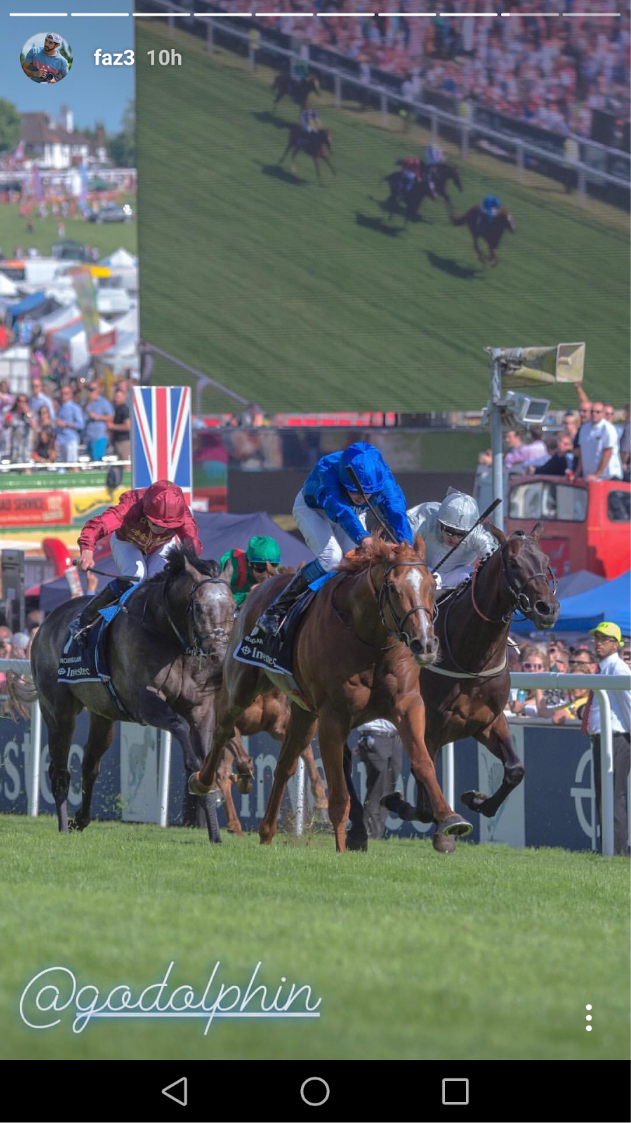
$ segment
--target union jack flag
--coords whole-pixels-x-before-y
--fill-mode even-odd
[[[133,387],[133,409],[132,482],[134,488],[144,488],[161,479],[167,479],[181,487],[189,507],[192,500],[192,451],[191,428],[191,400],[190,387],[156,387]]]

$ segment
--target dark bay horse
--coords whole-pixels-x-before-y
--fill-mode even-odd
[[[216,695],[235,610],[234,599],[217,563],[200,559],[186,548],[173,549],[163,572],[139,585],[123,610],[119,612],[108,628],[107,653],[110,674],[117,693],[132,720],[170,732],[181,745],[187,771],[205,758],[213,727]],[[85,598],[62,605],[48,616],[34,638],[31,659],[34,683],[49,736],[50,776],[60,831],[85,828],[90,821],[91,795],[103,755],[112,743],[115,723],[123,718],[120,710],[101,682],[61,684],[56,680],[59,658],[67,637],[68,625],[85,604]],[[70,778],[67,762],[76,717],[84,707],[90,711],[89,734],[82,765],[82,804],[73,821],[68,820],[67,801]],[[214,797],[203,801],[211,840],[220,842]]]
[[[392,219],[401,204],[404,208],[406,221],[412,221],[417,215],[424,198],[436,199],[435,190],[429,178],[420,173],[420,178],[416,178],[408,187],[403,171],[395,171],[384,177],[383,181],[388,182],[390,193],[388,199],[385,204]]]
[[[279,757],[270,798],[258,832],[262,843],[271,843],[287,780],[296,770],[298,756],[312,738],[318,720],[320,748],[328,785],[329,812],[338,851],[346,850],[345,828],[350,804],[344,773],[344,747],[351,728],[376,717],[388,717],[397,727],[411,760],[413,773],[429,794],[434,816],[446,835],[469,833],[472,825],[451,810],[442,793],[424,739],[424,708],[419,689],[419,667],[432,662],[438,649],[433,629],[435,582],[424,560],[424,543],[419,538],[413,547],[405,543],[393,546],[375,540],[344,558],[337,574],[322,586],[297,629],[294,647],[294,675],[305,704],[292,700],[290,719]],[[217,707],[217,721],[211,749],[201,770],[188,780],[193,794],[208,793],[224,745],[233,734],[235,722],[256,697],[276,686],[288,694],[289,688],[285,676],[232,659],[237,644],[252,631],[260,615],[289,579],[280,576],[250,591],[230,642]]]
[[[538,629],[547,630],[555,625],[560,608],[551,579],[549,560],[538,545],[544,524],[538,523],[529,537],[519,530],[507,539],[497,528],[489,527],[501,546],[479,565],[472,578],[461,585],[440,603],[436,628],[440,646],[440,657],[431,667],[421,670],[420,687],[426,710],[425,741],[432,760],[444,744],[472,736],[502,762],[504,770],[503,782],[492,796],[473,790],[460,796],[466,807],[489,817],[494,816],[501,804],[522,780],[525,768],[513,748],[510,730],[504,712],[510,689],[510,677],[506,655],[506,644],[514,612],[520,610]],[[385,805],[402,818],[430,822],[434,819],[430,798],[419,785],[416,810],[398,793],[384,798]],[[442,852],[451,852],[455,846],[454,838],[447,838],[438,824],[433,839],[434,848]],[[352,827],[356,829],[355,808]]]
[[[462,215],[452,217],[452,221],[455,226],[467,225],[473,238],[475,251],[481,263],[485,265],[487,260],[479,245],[479,240],[484,240],[487,244],[489,251],[488,261],[492,267],[496,266],[499,260],[497,252],[497,248],[505,231],[516,233],[516,228],[513,218],[507,209],[503,208],[490,220],[479,205],[475,205]]]
[[[332,152],[333,148],[331,134],[328,129],[320,129],[310,133],[300,125],[291,125],[287,145],[279,161],[281,165],[287,155],[291,153],[292,161],[292,170],[295,170],[295,160],[299,152],[303,152],[313,159],[316,172],[319,180],[321,178],[318,161],[323,160],[335,175],[335,170],[327,155],[327,151]]]
[[[436,197],[442,197],[449,205],[451,201],[447,191],[447,186],[452,181],[460,193],[462,190],[462,184],[459,172],[456,166],[448,163],[438,163],[430,166],[427,170],[427,174],[431,182],[435,192]]]
[[[290,96],[303,110],[307,107],[309,96],[313,93],[319,96],[320,88],[318,80],[314,75],[307,78],[294,78],[287,74],[279,74],[275,78],[271,88],[275,92],[274,107],[286,96]]]

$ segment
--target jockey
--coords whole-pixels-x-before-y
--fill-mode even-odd
[[[501,208],[501,201],[497,196],[491,195],[487,195],[482,202],[482,212],[490,222],[498,213]]]
[[[402,171],[402,188],[406,191],[410,191],[414,183],[421,179],[420,157],[409,157],[401,161]]]
[[[300,118],[302,129],[308,133],[317,133],[320,127],[320,119],[316,110],[310,110],[306,108],[301,111],[301,118]]]
[[[438,145],[430,144],[425,147],[424,154],[424,162],[428,168],[443,163],[445,158],[443,150]]]
[[[348,469],[353,469],[364,491],[384,518],[391,526],[397,540],[412,543],[413,537],[406,513],[406,499],[379,451],[368,443],[356,442],[343,451],[322,457],[307,479],[294,504],[293,517],[307,544],[316,555],[316,559],[300,569],[285,589],[269,606],[258,622],[260,630],[276,634],[291,607],[312,582],[334,568],[348,551],[362,543],[372,541],[364,523],[368,509],[359,493],[355,489]]]
[[[202,549],[197,527],[180,488],[167,480],[161,480],[146,488],[128,491],[122,494],[117,505],[110,507],[102,514],[87,521],[78,539],[81,551],[80,566],[85,571],[93,566],[95,545],[102,538],[111,533],[110,544],[113,558],[124,579],[116,578],[92,600],[70,627],[81,644],[80,632],[95,621],[100,610],[114,603],[130,585],[124,578],[135,577],[143,580],[160,572],[166,565],[168,551],[179,539],[183,544],[190,543],[197,555]]]
[[[450,487],[442,504],[436,502],[424,503],[408,510],[407,514],[414,534],[419,533],[425,541],[427,564],[433,569],[441,559],[475,524],[479,518],[479,511],[475,499]],[[475,562],[497,549],[499,543],[490,532],[480,524],[467,538],[465,543],[456,551],[437,575],[440,588],[454,588],[471,575]]]
[[[253,586],[276,574],[278,566],[281,562],[281,553],[279,544],[273,537],[256,535],[250,539],[246,551],[235,549],[225,552],[219,561],[224,575],[229,582],[233,596],[238,606],[240,606]]]

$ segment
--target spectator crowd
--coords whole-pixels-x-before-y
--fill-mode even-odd
[[[125,378],[116,382],[108,394],[101,378],[72,377],[58,362],[49,369],[44,357],[40,354],[36,372],[44,366],[47,375],[32,373],[30,392],[12,393],[6,380],[0,383],[0,462],[24,465],[35,463],[77,463],[82,448],[91,461],[101,461],[107,453],[121,460],[130,460],[130,411],[128,403],[129,383]]]
[[[563,135],[591,136],[593,111],[609,112],[621,126],[629,117],[629,8],[606,0],[565,0],[562,6],[571,18],[547,18],[561,6],[551,0],[536,0],[525,7],[516,0],[509,0],[501,6],[512,18],[449,18],[488,9],[489,5],[469,0],[447,0],[432,18],[412,20],[404,15],[431,10],[433,6],[408,0],[367,5],[363,0],[279,0],[274,9],[282,14],[264,24],[316,47],[324,47],[358,63],[362,79],[369,81],[371,66],[405,79],[404,97],[416,98],[423,87],[459,102],[471,101],[483,107]],[[252,11],[247,0],[225,0],[220,6],[230,13]],[[335,19],[304,18],[311,12],[336,15]],[[622,12],[617,19],[589,18],[615,11]],[[343,18],[343,14],[375,12],[374,16]]]

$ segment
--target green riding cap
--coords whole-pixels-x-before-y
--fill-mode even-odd
[[[246,554],[248,561],[255,563],[269,563],[273,565],[279,565],[281,561],[281,553],[279,544],[273,537],[267,536],[253,536],[250,540],[247,547]]]

